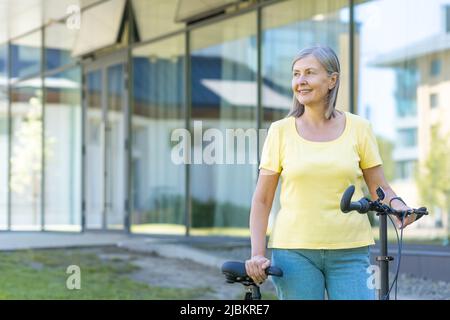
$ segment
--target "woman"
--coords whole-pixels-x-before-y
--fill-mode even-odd
[[[318,46],[305,49],[293,60],[292,71],[293,108],[287,117],[271,124],[262,152],[259,178],[253,198],[250,216],[251,246],[251,258],[246,261],[246,271],[256,283],[262,283],[267,277],[264,271],[271,263],[265,256],[266,236],[269,215],[279,178],[281,177],[280,209],[268,245],[272,249],[272,263],[283,270],[284,277],[272,277],[279,299],[324,299],[326,290],[329,299],[356,299],[373,300],[376,292],[368,285],[369,246],[375,244],[367,215],[354,212],[343,214],[339,207],[342,194],[349,185],[355,185],[354,200],[363,197],[362,186],[365,181],[373,198],[377,199],[376,188],[381,186],[386,194],[384,203],[388,204],[396,195],[385,179],[376,140],[369,122],[362,117],[335,109],[339,86],[340,68],[337,56],[329,47]],[[394,199],[391,204],[394,209],[401,210],[410,209],[399,199]],[[412,223],[417,218],[412,215],[404,219],[403,227]]]

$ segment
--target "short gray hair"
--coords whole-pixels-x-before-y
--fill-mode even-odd
[[[309,47],[302,50],[300,52],[294,59],[292,63],[291,70],[297,61],[307,56],[311,55],[315,57],[323,66],[329,75],[332,75],[334,73],[338,73],[336,84],[333,89],[329,91],[327,99],[328,105],[326,109],[325,116],[328,119],[335,116],[334,112],[339,88],[340,78],[340,65],[339,60],[336,54],[330,47],[326,46],[312,46],[314,47]],[[300,117],[304,112],[305,108],[303,104],[298,101],[294,92],[293,99],[293,104],[288,116]]]

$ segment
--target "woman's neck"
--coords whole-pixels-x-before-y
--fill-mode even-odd
[[[306,123],[311,126],[319,128],[324,126],[328,124],[329,123],[331,119],[327,119],[325,115],[325,106],[316,106],[312,107],[308,106],[305,106],[303,115],[301,116]]]

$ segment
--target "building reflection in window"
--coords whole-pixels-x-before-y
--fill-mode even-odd
[[[256,130],[257,126],[256,115],[257,98],[256,31],[256,16],[254,12],[194,30],[191,35],[191,62],[192,118],[191,127],[201,123],[204,141],[193,146],[193,161],[191,178],[192,208],[192,234],[204,235],[211,234],[244,235],[248,234],[248,220],[252,195],[256,180]],[[205,133],[209,129],[214,130],[221,139],[215,138],[205,139]],[[226,136],[226,130],[241,129],[243,134],[239,136]],[[212,163],[207,162],[205,155],[213,158]],[[237,161],[242,156],[246,159],[242,164]],[[238,148],[240,142],[243,147]]]
[[[185,45],[184,36],[177,36],[159,42],[139,47],[133,50],[133,60],[134,76],[133,83],[132,146],[132,200],[133,206],[131,231],[138,233],[154,233],[185,234],[185,166],[174,163],[171,158],[172,145],[171,140],[171,134],[175,129],[185,128],[185,96],[184,83],[185,63],[184,59],[185,51]]]
[[[74,68],[45,78],[46,93],[45,98],[45,178],[45,230],[76,231],[81,230],[81,110],[81,77],[79,68]]]
[[[8,110],[7,73],[8,60],[7,57],[8,45],[1,45],[0,48],[0,230],[8,229],[8,168],[9,164],[8,153],[8,139],[9,135],[8,132],[9,128],[8,117]]]
[[[11,171],[10,190],[11,188],[11,228],[15,230],[39,230],[41,227],[41,196],[42,192],[41,188],[42,168],[42,83],[40,78],[34,78],[16,84],[11,90],[11,110],[12,114],[11,125],[12,152],[10,161]]]

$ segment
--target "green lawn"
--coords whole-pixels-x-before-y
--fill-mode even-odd
[[[94,253],[76,249],[69,249],[65,250],[44,250],[0,252],[0,299],[197,299],[206,288],[187,289],[151,287],[144,283],[140,283],[132,280],[127,276],[138,268],[127,261],[118,259],[102,260]],[[69,290],[66,286],[66,282],[70,274],[66,274],[66,270],[69,265],[78,265],[81,269],[81,289]]]

